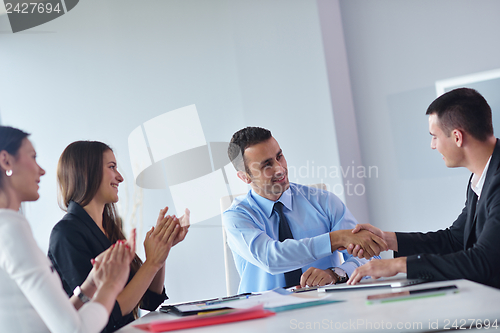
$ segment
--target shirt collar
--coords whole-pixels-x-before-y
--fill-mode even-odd
[[[268,218],[272,215],[273,211],[274,205],[278,201],[282,203],[287,209],[292,210],[292,198],[290,186],[286,191],[282,193],[281,197],[277,201],[272,201],[263,197],[258,194],[252,189],[251,191],[251,195],[258,205],[268,217]]]
[[[480,177],[478,178],[477,174],[473,174],[473,176],[471,180],[471,187],[478,197],[478,199],[481,195],[486,176],[489,166],[491,159],[491,155]]]

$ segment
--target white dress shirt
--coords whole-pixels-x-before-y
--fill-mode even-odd
[[[67,333],[88,332],[101,332],[108,320],[108,313],[102,304],[95,302],[88,302],[77,311],[69,300],[63,289],[57,272],[53,269],[50,261],[37,245],[28,222],[22,214],[9,209],[0,209],[0,332],[4,333],[45,332]]]
[[[471,180],[471,187],[478,197],[478,199],[480,198],[482,190],[486,176],[489,166],[491,160],[491,156],[486,164],[484,170],[478,180],[478,178],[477,174],[473,174],[473,176]]]

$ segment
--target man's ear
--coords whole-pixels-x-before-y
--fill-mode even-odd
[[[463,131],[459,130],[460,129],[456,129],[452,131],[452,134],[451,134],[454,140],[457,147],[462,147],[464,142],[464,138]]]
[[[237,175],[241,180],[247,184],[249,184],[251,183],[251,179],[247,173],[243,171],[237,171]]]

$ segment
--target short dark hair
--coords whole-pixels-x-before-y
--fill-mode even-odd
[[[234,133],[229,144],[228,151],[228,156],[233,165],[235,169],[239,171],[244,169],[249,174],[251,174],[246,164],[244,154],[245,149],[249,147],[268,140],[273,136],[270,131],[266,129],[258,127],[246,127]]]
[[[476,139],[483,142],[493,135],[493,130],[491,109],[484,97],[475,90],[468,88],[459,88],[448,92],[440,96],[431,103],[426,112],[427,115],[436,114],[439,121],[439,125],[445,134],[449,137],[454,129],[463,130]]]
[[[29,136],[29,134],[19,129],[8,126],[0,126],[0,151],[4,150],[11,155],[16,156],[20,147],[21,147],[23,140]],[[5,170],[1,170],[0,185],[0,189],[3,188],[3,181],[2,181]]]

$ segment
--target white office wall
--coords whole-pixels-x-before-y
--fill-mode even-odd
[[[354,0],[341,0],[340,4],[352,84],[356,117],[358,127],[363,163],[379,166],[379,177],[367,179],[367,195],[371,223],[387,230],[414,231],[425,231],[448,227],[460,213],[465,201],[465,193],[470,173],[464,169],[446,169],[439,153],[430,149],[430,137],[425,112],[429,104],[436,98],[435,81],[478,72],[500,68],[500,47],[497,42],[500,37],[500,2],[488,0],[469,1],[455,0],[434,0],[411,1],[385,0],[374,1]],[[500,113],[498,108],[492,113]]]
[[[152,1],[144,2],[117,0],[100,1],[84,0],[66,15],[38,27],[15,34],[9,32],[7,16],[0,16],[0,118],[2,124],[16,126],[29,132],[37,150],[39,163],[48,171],[41,181],[41,200],[26,205],[27,214],[40,247],[46,252],[51,227],[64,215],[56,203],[56,163],[63,149],[72,141],[84,139],[105,141],[114,149],[125,182],[120,187],[120,213],[124,216],[127,230],[133,203],[142,194],[134,184],[128,152],[127,139],[132,130],[151,118],[187,105],[196,104],[206,140],[210,142],[227,141],[236,130],[248,125],[268,127],[280,143],[292,171],[291,180],[306,183],[325,182],[343,198],[341,178],[317,174],[317,167],[338,168],[339,161],[316,2],[299,0],[259,1],[206,0]],[[225,287],[220,216],[192,226],[186,240],[173,249],[167,261],[166,291],[173,302],[225,295]],[[142,218],[143,225],[138,224],[140,244],[148,229],[155,223],[159,208],[174,205],[169,190],[143,190],[144,207],[136,213]]]
[[[352,90],[344,34],[342,24],[340,5],[338,0],[318,0],[318,9],[329,84],[329,89],[335,123],[336,135],[339,141],[339,156],[342,173],[345,203],[356,216],[359,223],[370,223],[370,218],[368,212],[365,178],[378,177],[378,166],[364,164],[361,156],[358,132],[352,94]]]

